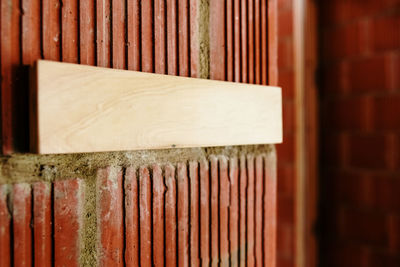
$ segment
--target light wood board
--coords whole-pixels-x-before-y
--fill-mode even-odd
[[[282,142],[282,112],[281,89],[277,87],[233,83],[120,70],[46,61],[38,61],[31,72],[30,104],[31,144],[32,152],[44,154],[112,151],[182,147],[196,147],[276,143]]]

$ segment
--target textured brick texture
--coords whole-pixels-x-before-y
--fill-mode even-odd
[[[279,84],[282,88],[283,102],[283,123],[284,135],[282,144],[277,145],[278,161],[278,175],[279,179],[278,186],[278,225],[277,238],[278,242],[277,249],[277,266],[295,266],[295,227],[296,223],[295,219],[296,179],[296,127],[295,120],[296,110],[294,88],[295,73],[294,62],[294,43],[293,20],[294,13],[293,6],[293,0],[278,0],[278,55],[279,77]]]
[[[32,266],[32,259],[38,266],[81,266],[84,255],[93,254],[97,261],[97,266],[154,266],[198,266],[208,263],[218,266],[274,266],[276,259],[276,199],[277,195],[276,156],[274,152],[266,154],[234,156],[229,158],[221,155],[210,156],[209,160],[194,161],[163,165],[156,164],[138,167],[108,167],[99,169],[94,174],[94,182],[88,182],[83,179],[69,179],[52,182],[20,183],[12,185],[1,185],[0,204],[0,267],[8,266],[11,261],[16,266]],[[96,217],[94,236],[85,240],[82,233],[92,226],[83,218],[84,214]],[[88,202],[95,205],[95,214],[88,214]],[[370,238],[379,242],[386,237],[372,234]],[[88,251],[90,239],[94,239],[96,249]],[[95,191],[95,197],[86,199],[86,192]],[[356,218],[363,219],[363,213]],[[378,218],[376,224],[382,223]]]
[[[322,120],[322,157],[321,215],[322,221],[321,238],[322,266],[400,266],[399,223],[400,214],[399,205],[400,184],[399,147],[400,137],[399,133],[400,123],[399,117],[400,107],[399,59],[400,53],[400,1],[394,0],[366,1],[348,0],[320,1],[321,35],[321,47],[323,67],[321,92]]]

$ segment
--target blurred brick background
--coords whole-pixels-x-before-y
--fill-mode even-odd
[[[278,0],[278,55],[279,77],[279,84],[283,89],[283,112],[284,140],[283,144],[277,145],[278,159],[278,174],[279,178],[278,187],[278,207],[277,260],[278,266],[284,267],[287,266],[295,266],[295,216],[296,182],[296,171],[295,167],[296,163],[295,147],[296,143],[295,124],[295,106],[294,83],[295,77],[294,60],[293,5],[293,0]]]
[[[321,59],[322,71],[320,92],[321,102],[322,159],[321,172],[321,217],[322,221],[321,236],[321,266],[399,266],[400,262],[400,102],[400,0],[335,0],[333,1],[320,1],[320,21]]]

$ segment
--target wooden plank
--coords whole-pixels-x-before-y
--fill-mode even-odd
[[[31,94],[32,111],[31,115],[32,129],[31,135],[32,151],[39,153],[66,153],[178,147],[188,147],[272,143],[281,142],[281,88],[204,80],[120,70],[107,69],[80,65],[43,61],[39,61],[35,73],[37,82],[33,82]]]

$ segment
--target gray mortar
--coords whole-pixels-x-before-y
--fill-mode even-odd
[[[199,23],[199,27],[200,57],[200,78],[208,79],[210,77],[210,73],[209,58],[210,56],[209,47],[209,2],[211,0],[200,0],[200,8]]]
[[[271,150],[271,145],[254,145],[250,146],[235,146],[204,148],[194,148],[151,150],[131,151],[113,152],[91,153],[43,155],[27,154],[16,154],[0,157],[0,184],[10,184],[24,182],[33,183],[31,182],[42,181],[53,182],[51,181],[73,178],[90,179],[95,177],[97,169],[109,166],[149,166],[155,163],[163,165],[168,163],[175,164],[179,162],[196,161],[206,158],[213,154],[231,157],[243,154],[254,154],[265,153]]]

